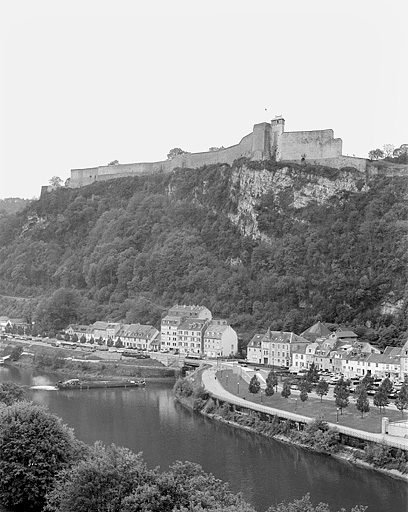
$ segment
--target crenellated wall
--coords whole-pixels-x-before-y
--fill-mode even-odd
[[[342,140],[334,137],[334,133],[332,129],[312,131],[284,132],[285,119],[278,115],[271,123],[261,123],[254,125],[252,132],[241,139],[239,144],[217,151],[212,151],[197,153],[187,153],[179,155],[170,160],[146,163],[119,164],[72,170],[68,187],[75,188],[85,186],[94,182],[129,176],[170,172],[176,168],[189,168],[194,169],[213,164],[227,164],[232,165],[235,160],[244,157],[254,160],[267,160],[275,157],[277,161],[290,161],[301,162],[303,157],[306,162],[339,168],[349,166],[354,167],[360,171],[366,171],[366,159],[342,156]]]

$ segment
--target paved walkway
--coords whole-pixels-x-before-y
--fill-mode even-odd
[[[216,376],[217,369],[216,365],[203,370],[202,375],[202,382],[207,391],[216,398],[229,402],[229,403],[272,415],[277,415],[283,418],[306,423],[312,422],[313,418],[308,417],[301,415],[263,405],[258,404],[237,396],[231,393],[224,388],[219,380]],[[402,449],[408,451],[408,439],[400,437],[391,436],[387,434],[377,434],[351,428],[339,424],[328,423],[332,428],[336,428],[341,433],[362,439],[377,442],[382,442],[390,446]]]

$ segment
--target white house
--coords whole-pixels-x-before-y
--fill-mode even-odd
[[[203,349],[204,353],[207,357],[225,357],[236,354],[238,350],[238,339],[236,331],[229,326],[227,320],[219,319],[213,319],[206,329],[204,335],[204,345]]]

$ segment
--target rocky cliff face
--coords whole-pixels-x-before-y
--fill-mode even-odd
[[[237,212],[229,215],[230,220],[239,227],[242,234],[267,241],[267,237],[258,230],[257,216],[255,210],[260,198],[266,194],[271,194],[276,198],[283,208],[288,208],[300,209],[313,201],[321,205],[332,197],[344,192],[355,192],[368,190],[362,173],[350,168],[337,171],[333,170],[332,176],[327,172],[322,175],[316,174],[316,168],[300,170],[289,167],[282,167],[272,172],[268,169],[258,170],[251,169],[245,166],[234,168],[231,179],[232,191],[237,200]]]

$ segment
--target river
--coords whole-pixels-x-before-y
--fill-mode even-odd
[[[190,411],[174,401],[172,391],[172,383],[148,382],[146,388],[75,391],[58,391],[30,388],[36,386],[53,384],[60,376],[39,376],[28,370],[5,365],[0,367],[0,381],[9,380],[27,386],[27,394],[35,403],[45,405],[75,431],[76,437],[89,444],[99,440],[106,444],[112,443],[130,448],[134,452],[143,452],[143,457],[149,467],[160,466],[164,471],[175,460],[189,460],[200,464],[205,471],[228,483],[234,492],[242,492],[246,501],[250,502],[259,512],[265,511],[270,505],[284,501],[291,501],[310,492],[312,503],[327,502],[334,511],[343,507],[348,510],[357,504],[368,505],[368,512],[407,512],[408,492],[406,483],[323,455],[315,454],[294,446],[287,445],[217,423]]]

